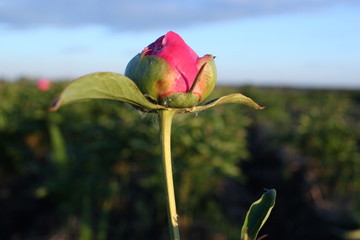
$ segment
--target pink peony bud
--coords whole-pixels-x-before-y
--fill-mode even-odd
[[[44,78],[42,78],[38,80],[37,83],[37,88],[41,91],[47,91],[49,90],[51,86],[51,82],[48,80]]]
[[[213,55],[206,55],[200,58],[184,41],[178,34],[170,31],[165,35],[160,37],[132,59],[128,64],[125,71],[125,75],[133,80],[137,84],[139,88],[146,96],[160,104],[171,107],[191,107],[196,105],[205,99],[212,91],[216,82],[216,69]]]

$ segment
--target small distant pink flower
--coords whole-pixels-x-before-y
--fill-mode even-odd
[[[48,79],[42,78],[38,80],[37,83],[37,88],[41,91],[47,91],[49,90],[51,86],[51,82]]]

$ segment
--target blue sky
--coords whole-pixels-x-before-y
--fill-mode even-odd
[[[175,0],[170,1],[162,0],[147,1],[143,0],[124,1],[114,0],[65,0],[61,1],[39,0],[1,0],[0,5],[0,78],[15,79],[20,76],[43,77],[52,79],[75,78],[85,74],[101,71],[109,71],[123,73],[128,61],[146,46],[170,30],[179,33],[190,46],[201,56],[208,53],[216,55],[219,83],[239,85],[245,84],[287,86],[360,88],[360,1],[332,0]]]

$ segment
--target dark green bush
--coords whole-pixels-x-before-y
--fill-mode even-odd
[[[222,105],[200,113],[177,116],[174,121],[172,140],[174,175],[181,232],[184,239],[239,239],[241,224],[249,204],[258,198],[264,188],[278,188],[279,199],[265,231],[271,235],[267,239],[319,239],[324,236],[341,237],[342,233],[357,226],[358,221],[343,220],[359,217],[360,208],[359,123],[359,92],[253,88],[249,87],[238,88],[222,87],[213,92],[213,97],[232,92],[241,92],[267,107],[261,111],[233,104]],[[33,81],[24,79],[16,82],[0,82],[0,239],[47,239],[56,236],[72,239],[167,239],[167,224],[163,183],[158,120],[155,114],[143,114],[129,105],[112,101],[94,101],[66,106],[55,112],[48,112],[49,105],[67,83],[55,82],[47,93],[39,91]],[[324,223],[318,210],[325,211],[335,219],[330,222],[340,230],[334,233],[318,226]]]

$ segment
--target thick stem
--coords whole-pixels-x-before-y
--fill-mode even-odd
[[[174,188],[172,171],[171,150],[171,129],[172,119],[176,111],[170,110],[159,110],[158,115],[159,113],[160,128],[161,132],[162,154],[163,164],[165,180],[166,185],[167,203],[167,207],[169,227],[171,238],[171,240],[180,240],[180,237],[178,225],[178,217],[176,211],[176,205]]]

